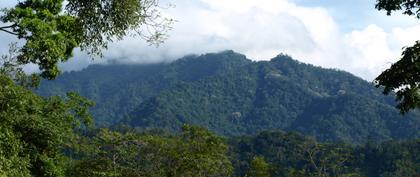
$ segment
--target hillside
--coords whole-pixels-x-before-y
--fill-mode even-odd
[[[220,134],[229,135],[255,134],[264,130],[276,130],[297,131],[314,136],[323,141],[338,141],[362,143],[369,139],[380,141],[392,139],[420,138],[420,114],[416,112],[402,117],[394,107],[393,97],[382,96],[381,91],[369,83],[346,72],[323,68],[301,63],[285,55],[279,55],[270,61],[252,62],[242,55],[229,51],[219,53],[185,57],[169,64],[135,65],[95,65],[78,72],[65,73],[55,81],[44,83],[38,92],[44,95],[59,94],[74,90],[97,102],[97,106],[92,109],[95,118],[100,125],[112,125],[119,122],[142,128],[162,128],[177,131],[184,124],[196,124],[204,126]]]
[[[36,91],[44,96],[59,95],[63,95],[67,92],[71,91],[75,91],[88,98],[96,102],[96,106],[91,111],[97,124],[108,126],[118,122],[122,118],[146,100],[158,94],[161,90],[169,89],[178,84],[195,81],[214,75],[221,74],[251,63],[245,56],[229,51],[218,54],[210,54],[199,56],[192,55],[184,57],[171,64],[166,64],[162,63],[156,64],[134,65],[122,65],[118,64],[102,65],[93,65],[80,71],[67,72],[63,74],[54,81],[43,81],[40,88]]]

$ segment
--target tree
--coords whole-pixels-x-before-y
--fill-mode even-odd
[[[41,176],[45,177],[60,176],[64,176],[64,157],[63,150],[71,148],[78,136],[77,131],[84,127],[91,125],[91,118],[88,113],[88,108],[92,103],[73,93],[69,93],[66,100],[58,97],[44,98],[32,93],[32,91],[15,84],[15,82],[6,76],[0,74],[0,176],[20,177],[21,176]]]
[[[7,25],[0,27],[0,31],[5,32],[25,41],[24,45],[20,47],[19,53],[17,59],[17,64],[22,65],[31,63],[38,65],[41,72],[41,76],[45,78],[52,79],[56,77],[60,72],[58,67],[58,63],[67,61],[72,55],[74,49],[78,47],[92,56],[101,56],[101,49],[106,48],[108,43],[116,40],[120,40],[125,36],[129,34],[135,34],[139,35],[148,42],[152,44],[159,44],[165,37],[165,33],[170,27],[172,20],[161,16],[159,12],[158,0],[99,0],[95,1],[85,0],[69,0],[65,2],[64,0],[26,0],[18,3],[14,8],[3,9],[0,17],[0,21]]]
[[[173,20],[162,17],[158,10],[157,0],[99,0],[95,1],[87,0],[26,0],[18,2],[15,7],[1,10],[0,21],[4,26],[0,26],[1,31],[15,36],[23,42],[22,46],[12,45],[9,55],[2,57],[0,72],[0,176],[40,176],[44,177],[63,176],[66,162],[64,152],[73,149],[79,136],[78,131],[83,130],[93,122],[87,109],[94,104],[74,93],[69,93],[66,98],[56,97],[44,98],[33,93],[28,87],[34,87],[39,77],[25,75],[21,68],[24,64],[34,64],[39,66],[42,78],[53,79],[60,73],[58,63],[66,61],[71,58],[75,48],[79,47],[93,57],[101,55],[101,50],[107,47],[108,42],[120,40],[125,36],[130,34],[139,35],[148,42],[152,44],[159,44],[165,37],[164,32],[169,29]]]
[[[254,158],[253,158],[250,164],[249,170],[246,176],[249,177],[270,177],[270,168],[269,164],[265,161],[263,157],[256,157]]]
[[[396,90],[396,99],[400,102],[397,106],[401,113],[403,114],[413,109],[420,108],[420,41],[417,41],[413,46],[404,48],[402,54],[402,58],[378,76],[375,80],[378,87],[383,86],[384,88],[384,94],[388,94]],[[420,0],[377,0],[376,8],[379,10],[385,10],[389,16],[393,11],[402,10],[404,14],[411,16],[415,16],[420,19]]]
[[[123,133],[106,130],[102,130],[87,143],[87,150],[83,159],[75,162],[71,170],[70,168],[69,176],[91,177],[100,176],[128,176],[133,177],[137,176],[150,177],[164,176],[179,177],[212,177],[229,176],[232,172],[232,166],[227,156],[227,145],[223,142],[221,138],[202,128],[189,126],[184,126],[183,131],[180,136],[173,136],[147,133],[141,134],[130,132]]]

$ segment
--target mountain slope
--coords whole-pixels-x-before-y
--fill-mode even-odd
[[[251,63],[252,62],[243,55],[230,51],[227,51],[216,54],[209,54],[198,56],[187,56],[169,64],[159,63],[161,64],[127,65],[114,64],[112,65],[93,65],[81,71],[65,73],[53,81],[43,81],[40,88],[36,91],[44,96],[57,95],[63,95],[67,92],[71,91],[75,91],[88,98],[96,102],[96,106],[91,111],[98,125],[103,125],[108,126],[116,123],[141,103],[151,97],[156,95],[161,91],[172,87],[181,83],[195,81],[209,76],[221,74]]]
[[[100,125],[110,125],[120,122],[143,128],[163,128],[177,131],[184,123],[203,125],[220,134],[231,135],[253,134],[265,130],[276,130],[299,131],[325,141],[340,141],[362,143],[368,139],[382,140],[413,138],[420,137],[420,114],[416,112],[403,117],[395,110],[393,98],[382,95],[381,91],[369,83],[346,72],[316,67],[298,62],[285,55],[279,55],[270,61],[252,62],[242,55],[229,51],[219,53],[185,57],[170,64],[136,65],[129,66],[123,65],[93,66],[79,72],[66,73],[56,81],[44,83],[39,92],[44,95],[59,94],[72,90],[78,91],[83,95],[97,102],[97,106],[91,110]]]
[[[293,131],[298,131],[314,136],[323,141],[339,141],[359,143],[363,143],[369,138],[381,141],[392,139],[410,138],[419,137],[420,124],[419,113],[412,113],[403,118],[394,108],[392,98],[383,96],[380,91],[371,84],[345,72],[333,70],[329,70],[300,63],[287,56],[280,55],[269,62],[261,62],[249,64],[236,71],[183,84],[163,92],[142,104],[124,121],[131,125],[147,128],[152,127],[166,128],[172,130],[176,130],[183,124],[196,124],[208,127],[212,130],[225,135],[254,134],[264,130],[274,130],[279,129]]]

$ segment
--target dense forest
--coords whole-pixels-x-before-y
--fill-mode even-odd
[[[253,136],[244,136],[228,138],[223,138],[216,135],[203,128],[192,126],[183,126],[182,131],[176,134],[170,134],[157,130],[151,130],[139,132],[127,127],[121,127],[117,130],[102,129],[91,133],[90,138],[85,138],[82,142],[83,150],[72,154],[79,158],[68,161],[70,165],[66,172],[71,176],[181,176],[186,177],[191,176],[209,176],[213,177],[224,176],[243,177],[241,176],[262,177],[274,176],[285,177],[308,177],[312,176],[335,177],[341,176],[362,177],[417,177],[420,173],[420,159],[418,155],[420,151],[420,141],[416,140],[404,141],[390,141],[379,144],[369,142],[362,146],[355,146],[339,143],[321,143],[297,133],[273,132],[263,132]]]
[[[13,7],[0,9],[0,31],[20,41],[9,45],[9,51],[0,57],[0,177],[250,177],[420,177],[420,102],[420,41],[403,49],[402,58],[370,83],[343,71],[322,68],[299,62],[282,53],[269,61],[253,61],[233,51],[187,56],[173,62],[138,65],[125,65],[114,62],[107,65],[92,65],[85,69],[62,74],[59,65],[73,58],[74,50],[79,49],[93,58],[103,55],[102,50],[108,48],[108,43],[123,40],[125,36],[138,37],[150,44],[162,44],[174,20],[160,13],[161,8],[157,0],[65,0],[24,0],[11,3]],[[386,11],[388,15],[395,11],[403,10],[403,14],[420,18],[420,0],[376,0],[376,9]],[[24,70],[29,65],[37,66],[40,71],[30,74]]]
[[[168,64],[122,65],[95,65],[81,71],[65,73],[53,81],[44,82],[37,92],[43,95],[64,95],[69,91],[75,91],[97,103],[91,110],[98,125],[110,126],[121,123],[140,128],[163,128],[176,132],[185,124],[201,125],[221,135],[235,136],[240,135],[254,135],[259,132],[269,130],[297,131],[315,137],[319,140],[363,144],[370,138],[376,141],[420,138],[420,112],[413,112],[403,116],[393,107],[397,104],[392,96],[383,96],[380,88],[375,88],[373,84],[363,80],[347,72],[317,67],[299,62],[286,55],[280,55],[269,61],[252,62],[243,55],[230,51],[185,57]]]
[[[260,171],[258,175],[246,175],[249,176],[291,176],[295,177],[318,176],[366,176],[373,177],[410,176],[415,177],[420,174],[420,160],[418,156],[420,143],[418,140],[404,141],[391,141],[380,144],[369,142],[362,146],[352,146],[347,144],[337,143],[321,143],[307,137],[295,133],[273,132],[263,132],[255,136],[234,138],[230,141],[231,149],[229,156],[233,159],[232,163],[234,167],[236,176],[243,176],[256,170],[265,170],[265,172]]]
[[[31,91],[25,84],[18,84],[8,76],[0,75],[1,140],[0,147],[0,176],[76,176],[80,177],[143,176],[158,177],[162,176],[185,177],[205,176],[212,177],[232,176],[263,177],[273,176],[286,177],[336,177],[340,176],[369,177],[417,177],[420,173],[420,146],[418,138],[418,113],[414,112],[403,117],[393,107],[393,99],[382,95],[369,83],[346,72],[326,69],[300,63],[283,54],[267,62],[251,62],[242,55],[229,51],[220,53],[186,57],[170,64],[162,64],[131,66],[118,65],[106,66],[96,65],[79,72],[66,73],[55,81],[48,81],[37,91],[45,95],[40,96]],[[73,92],[65,93],[69,89],[75,89],[86,96],[97,95],[91,99],[104,99],[97,102],[103,109],[116,98],[130,87],[134,89],[131,93],[142,95],[141,100],[133,95],[126,95],[125,99],[131,98],[138,99],[137,105],[126,109],[128,116],[148,107],[151,112],[143,111],[143,115],[161,115],[162,119],[150,119],[147,127],[140,124],[123,125],[140,119],[136,117],[123,117],[116,122],[109,122],[109,128],[94,128],[88,107],[95,111],[94,103]],[[225,130],[238,131],[247,124],[241,124],[242,112],[233,114],[229,111],[249,108],[249,115],[259,116],[247,123],[255,130],[227,134]],[[283,112],[276,108],[275,104],[294,111],[295,121],[308,117],[300,122],[301,129],[284,128],[290,118],[281,116]],[[205,105],[212,109],[215,115],[228,112],[227,120],[213,126],[205,121],[212,111],[200,107],[203,99],[209,101]],[[120,91],[107,102],[101,95],[114,93],[100,88],[107,88],[97,83],[119,86]],[[203,116],[196,121],[171,115],[167,109],[180,113],[189,112]],[[125,85],[130,74],[138,73],[141,84]],[[169,127],[155,122],[172,121],[174,126]],[[100,72],[104,77],[87,77],[94,75],[88,72]],[[307,132],[304,128],[315,127],[320,132]],[[203,68],[189,71],[184,68],[199,68],[200,64]],[[204,70],[205,66],[213,66],[212,70]],[[123,68],[105,72],[110,68]],[[305,102],[311,103],[303,107],[299,107]],[[115,80],[106,80],[113,77],[120,78]],[[289,124],[297,127],[296,121]],[[177,68],[182,68],[182,72],[177,72]],[[263,123],[269,127],[259,127]],[[358,125],[357,121],[366,122]],[[61,96],[45,96],[49,94]],[[77,78],[81,80],[68,81]]]

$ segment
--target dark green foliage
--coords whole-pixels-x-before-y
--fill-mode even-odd
[[[254,157],[250,163],[250,166],[248,171],[246,175],[246,176],[251,177],[270,177],[270,168],[269,164],[265,161],[263,157]]]
[[[78,0],[70,0],[64,3],[64,0],[26,0],[17,3],[14,8],[4,9],[0,15],[0,21],[9,25],[4,26],[0,26],[0,31],[14,35],[19,39],[26,41],[19,51],[18,61],[20,65],[32,63],[37,65],[42,72],[41,76],[45,78],[52,79],[59,75],[60,71],[58,67],[58,63],[67,61],[72,55],[73,50],[78,47],[90,54],[101,55],[101,48],[106,48],[108,41],[119,40],[131,32],[135,31],[150,43],[160,43],[164,34],[173,20],[167,19],[163,19],[160,15],[157,6],[157,1],[153,0],[127,0],[123,1],[115,0],[100,0],[96,1]],[[150,34],[143,32],[141,27],[148,27]]]
[[[365,143],[369,138],[381,141],[395,139],[409,139],[419,137],[419,126],[420,122],[418,114],[410,114],[404,117],[400,116],[398,112],[390,105],[383,104],[366,98],[356,94],[347,94],[347,95],[315,100],[307,107],[307,111],[295,121],[289,130],[295,130],[315,136],[320,140],[330,140],[342,142],[348,142]]]
[[[368,143],[362,146],[351,146],[347,144],[333,143],[320,143],[311,138],[297,133],[273,132],[262,132],[255,136],[248,136],[232,137],[226,140],[216,136],[205,129],[194,126],[184,126],[180,134],[157,133],[160,131],[136,131],[126,126],[123,131],[112,131],[103,129],[81,143],[83,147],[78,159],[74,159],[68,166],[67,176],[93,177],[98,176],[125,176],[129,177],[142,176],[165,177],[199,177],[203,176],[225,177],[229,176],[238,177],[402,177],[417,177],[420,173],[420,140],[400,141],[391,141],[380,144]]]
[[[380,141],[395,139],[415,138],[420,136],[420,116],[416,111],[403,117],[393,107],[395,103],[392,97],[383,96],[380,90],[375,88],[372,84],[345,72],[317,67],[300,63],[287,56],[280,55],[268,62],[252,62],[241,55],[229,51],[223,53],[198,56],[190,56],[167,65],[162,64],[131,66],[92,66],[82,71],[67,73],[53,82],[45,82],[39,91],[43,95],[64,93],[73,90],[97,102],[97,107],[92,109],[93,115],[100,125],[111,125],[121,120],[131,125],[146,128],[164,128],[172,131],[179,130],[183,124],[196,124],[207,127],[220,134],[230,135],[255,134],[264,130],[278,130],[297,131],[314,136],[321,140],[363,143],[370,137]]]
[[[23,68],[17,61],[18,48],[16,43],[13,43],[9,45],[9,50],[7,54],[1,56],[0,59],[2,65],[0,68],[0,74],[4,76],[6,76],[13,80],[17,84],[26,88],[35,88],[39,86],[41,78],[40,77],[37,73],[35,73],[28,75],[28,74],[24,72]]]
[[[1,10],[0,21],[4,26],[0,26],[0,31],[13,35],[22,42],[22,46],[11,45],[10,55],[1,57],[0,80],[0,176],[20,177],[25,176],[53,177],[64,176],[65,158],[63,152],[72,149],[78,136],[75,132],[83,129],[92,122],[87,108],[94,104],[74,93],[68,93],[65,98],[58,97],[42,98],[26,88],[38,86],[39,75],[26,76],[21,67],[27,64],[36,64],[41,71],[40,76],[49,79],[53,79],[60,73],[58,63],[67,61],[72,55],[73,50],[78,47],[90,54],[101,55],[101,49],[107,47],[107,42],[120,39],[133,31],[140,35],[150,43],[160,43],[163,34],[172,20],[161,18],[157,8],[157,0],[101,0],[97,1],[75,0],[25,0],[17,1],[15,7]],[[147,33],[142,32],[140,27],[148,26]]]
[[[230,176],[233,169],[227,155],[227,146],[221,138],[214,135],[207,130],[198,127],[184,126],[181,134],[177,136],[157,134],[137,134],[132,132],[124,133],[113,132],[108,130],[102,130],[91,140],[87,144],[90,150],[83,152],[87,154],[81,160],[77,160],[68,172],[70,176],[87,177],[103,176],[140,177],[162,177],[166,176],[175,177],[215,177]]]
[[[238,137],[234,138],[230,141],[231,149],[230,154],[235,170],[235,176],[245,176],[247,169],[252,168],[254,162],[255,156],[264,158],[271,168],[270,176],[287,177],[357,177],[398,177],[402,176],[409,177],[417,177],[420,173],[420,159],[419,155],[420,151],[420,144],[419,140],[407,141],[403,142],[393,141],[387,142],[380,145],[369,143],[364,146],[353,147],[343,144],[321,143],[317,142],[310,138],[294,133],[272,132],[263,132],[256,136],[250,137]]]
[[[12,24],[10,27],[12,33],[16,34],[19,39],[25,39],[26,43],[20,51],[21,53],[18,58],[19,62],[23,64],[32,63],[37,64],[43,72],[42,75],[47,78],[52,78],[58,75],[59,72],[57,64],[61,61],[65,61],[71,57],[73,49],[78,46],[82,39],[77,37],[80,35],[75,18],[67,15],[60,14],[61,12],[63,0],[49,0],[47,1],[26,1],[18,3],[15,8],[5,11],[5,15],[1,18],[3,22]]]
[[[398,101],[400,101],[397,107],[400,109],[401,113],[406,113],[410,110],[420,108],[420,41],[417,41],[414,46],[405,48],[403,52],[402,57],[398,62],[392,65],[390,69],[385,70],[381,75],[376,78],[378,85],[384,86],[384,93],[388,94],[396,89],[396,97]]]
[[[106,125],[112,125],[118,122],[145,101],[158,94],[163,90],[169,89],[177,85],[188,82],[196,81],[207,77],[224,73],[245,65],[252,62],[246,59],[245,56],[228,51],[223,55],[210,54],[201,56],[187,56],[170,65],[164,64],[138,65],[131,66],[114,64],[105,66],[97,65],[92,66],[79,72],[64,73],[54,81],[44,81],[37,92],[44,96],[59,95],[63,95],[69,91],[75,91],[88,98],[96,102],[96,106],[91,111],[97,124],[101,126]]]
[[[403,13],[407,15],[414,15],[418,18],[420,18],[420,0],[377,0],[376,6],[375,7],[379,10],[383,10],[387,11],[387,15],[391,15],[392,11],[404,10],[403,11]]]
[[[384,88],[384,95],[394,91],[396,92],[396,98],[399,102],[397,107],[403,115],[404,114],[411,110],[414,110],[420,107],[420,41],[418,41],[412,46],[403,48],[402,58],[397,62],[378,76],[375,80],[378,87],[383,86]],[[420,19],[420,0],[377,0],[376,8],[379,10],[386,10],[388,15],[391,15],[391,11],[403,10],[405,15],[414,15]]]
[[[63,100],[59,97],[43,98],[34,94],[29,90],[17,85],[9,78],[0,73],[0,176],[20,177],[23,176],[41,176],[50,177],[63,176],[64,165],[63,167],[64,154],[61,152],[66,148],[71,148],[77,137],[75,131],[90,123],[91,119],[87,111],[92,103],[73,93],[68,94],[67,98]]]
[[[297,130],[314,136],[321,140],[363,143],[369,137],[374,137],[379,141],[404,138],[419,137],[419,117],[417,113],[410,114],[404,120],[393,107],[392,102],[389,98],[381,96],[380,91],[375,89],[372,85],[347,73],[340,72],[318,68],[296,62],[285,56],[280,56],[269,62],[253,63],[230,73],[203,79],[198,81],[180,85],[169,90],[164,91],[139,106],[130,116],[128,123],[133,126],[150,127],[164,127],[176,131],[182,124],[187,123],[197,124],[208,127],[212,130],[225,135],[254,134],[264,130],[274,130],[279,129],[292,131]]]
[[[361,146],[351,146],[347,144],[333,143],[320,143],[311,138],[297,133],[273,132],[262,132],[255,136],[248,136],[232,137],[226,140],[216,136],[205,129],[194,126],[184,126],[182,132],[178,134],[157,133],[160,131],[135,131],[127,126],[121,131],[111,131],[107,129],[103,129],[81,142],[82,147],[77,159],[72,160],[67,169],[67,176],[93,177],[98,176],[123,176],[132,177],[139,176],[168,177],[199,177],[203,176],[225,177],[229,176],[238,177],[402,177],[417,177],[420,173],[420,140],[400,141],[390,141],[380,144],[370,142]]]
[[[403,176],[416,177],[420,175],[420,140],[416,140],[406,141],[392,141],[384,143],[378,145],[368,144],[364,147],[355,150],[360,154],[362,158],[362,164],[359,165],[363,167],[363,172],[366,176],[377,177],[396,177]]]

